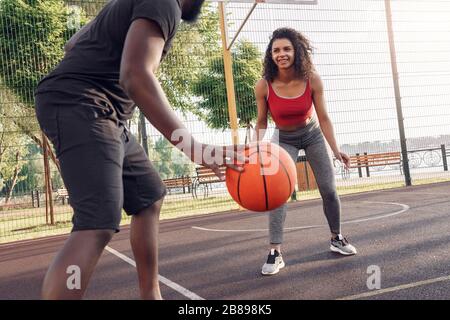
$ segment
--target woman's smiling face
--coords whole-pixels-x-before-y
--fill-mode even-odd
[[[277,39],[273,42],[272,47],[272,59],[279,69],[287,69],[291,67],[294,63],[295,59],[295,53],[293,45],[289,39],[281,38],[283,39]]]

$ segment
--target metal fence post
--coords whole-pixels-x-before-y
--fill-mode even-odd
[[[368,155],[367,152],[364,152],[365,159],[366,169],[366,176],[369,177],[370,177],[369,166],[368,158],[367,155]]]
[[[385,8],[386,18],[388,33],[392,72],[395,95],[398,125],[399,126],[400,142],[401,146],[403,171],[405,175],[405,183],[407,187],[412,185],[409,165],[407,152],[407,148],[404,125],[404,119],[402,110],[400,90],[399,87],[399,81],[397,65],[395,46],[393,30],[392,21],[392,13],[391,9],[390,0],[385,0]]]
[[[448,171],[447,155],[446,151],[445,144],[441,144],[441,148],[443,163],[444,171]]]

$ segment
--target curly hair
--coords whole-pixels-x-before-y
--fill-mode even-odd
[[[275,40],[280,39],[288,39],[292,44],[294,48],[295,59],[294,60],[294,66],[296,73],[304,79],[308,78],[314,68],[311,58],[313,48],[307,38],[299,32],[291,28],[279,28],[274,31],[267,47],[264,60],[263,77],[268,81],[273,82],[275,77],[278,75],[278,68],[272,58],[272,47]]]

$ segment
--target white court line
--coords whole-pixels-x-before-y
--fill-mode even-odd
[[[393,189],[386,189],[384,190],[380,190],[368,191],[367,193],[371,192],[376,193],[405,193],[409,194],[414,193],[414,195],[418,195],[422,194],[429,195],[448,195],[448,193],[430,192],[415,192],[414,190],[408,189],[403,190]],[[349,195],[344,195],[347,196],[352,196],[352,194],[347,194]]]
[[[432,195],[444,195],[448,196],[450,194],[446,193],[440,193],[424,192],[418,192],[414,194],[418,194],[421,195],[419,194]]]
[[[440,282],[448,281],[450,280],[450,276],[445,276],[441,277],[438,277],[438,278],[421,281],[416,282],[408,284],[401,285],[384,289],[376,290],[373,291],[360,294],[348,296],[346,297],[336,299],[338,300],[351,300],[369,297],[383,294],[396,291],[412,288],[416,287],[435,283]]]
[[[345,224],[349,224],[362,222],[367,221],[376,220],[393,216],[403,213],[410,209],[409,205],[398,203],[387,202],[363,201],[357,201],[360,202],[380,204],[389,204],[398,206],[402,207],[402,209],[394,212],[376,216],[375,217],[371,217],[352,220],[346,221],[341,223],[341,225]],[[204,231],[223,232],[260,232],[264,231],[265,233],[269,229],[219,229],[207,228],[192,226],[191,228]],[[323,227],[327,227],[328,225],[323,224],[321,225],[315,225],[296,227],[289,227],[283,229],[285,230],[298,230],[314,228]]]
[[[158,275],[158,277],[159,281],[186,297],[192,300],[205,300],[205,299],[183,287],[160,275]],[[136,264],[134,260],[112,248],[106,245],[105,249],[118,257],[134,267],[136,267]]]

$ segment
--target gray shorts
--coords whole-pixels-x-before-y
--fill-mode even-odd
[[[110,229],[118,232],[123,208],[128,215],[134,215],[161,199],[166,193],[166,188],[159,175],[147,157],[143,149],[132,134],[128,130],[123,122],[117,120],[113,110],[105,113],[105,105],[98,106],[98,101],[87,99],[81,103],[71,104],[71,99],[67,95],[56,92],[48,92],[36,95],[36,115],[41,128],[53,144],[60,163],[62,178],[68,191],[70,203],[74,210],[72,231],[100,229]]]

